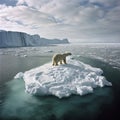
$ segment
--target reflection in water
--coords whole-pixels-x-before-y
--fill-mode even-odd
[[[41,97],[37,96],[32,96],[24,92],[25,88],[24,87],[24,83],[23,79],[15,79],[7,83],[6,89],[10,90],[6,96],[6,99],[3,104],[2,106],[3,108],[1,112],[1,116],[5,118],[13,119],[14,118],[29,120],[53,120],[58,119],[62,120],[63,119],[76,120],[81,118],[84,119],[90,118],[88,119],[94,119],[101,111],[100,112],[100,108],[103,104],[107,104],[111,103],[112,99],[112,93],[110,88],[109,87],[101,88],[96,89],[94,93],[88,95],[82,96],[78,96],[74,95],[70,97],[61,99],[58,98],[53,96],[45,96]]]

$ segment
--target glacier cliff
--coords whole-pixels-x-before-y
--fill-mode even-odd
[[[20,47],[35,46],[43,46],[53,44],[64,44],[69,43],[67,39],[60,40],[58,39],[50,39],[42,38],[38,35],[30,35],[26,33],[20,32],[4,31],[0,31],[0,46],[1,48],[6,47]]]

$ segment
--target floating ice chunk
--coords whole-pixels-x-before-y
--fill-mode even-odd
[[[52,50],[48,50],[44,52],[52,53],[54,51]]]
[[[48,63],[41,66],[25,72],[23,77],[25,82],[25,88],[28,93],[36,95],[54,95],[60,98],[69,96],[72,94],[84,95],[85,94],[92,93],[94,88],[99,87],[107,86],[111,86],[112,84],[106,80],[104,76],[100,75],[104,72],[102,70],[98,68],[92,67],[89,65],[83,63],[74,59],[68,58],[67,59],[67,64],[56,66],[52,66],[52,63]]]
[[[16,74],[14,78],[15,79],[19,79],[23,78],[24,74],[23,72],[20,72]]]
[[[27,55],[23,55],[23,57],[27,57]]]

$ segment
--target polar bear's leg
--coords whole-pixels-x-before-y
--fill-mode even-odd
[[[56,66],[58,63],[54,57],[52,64],[54,66]]]
[[[52,64],[54,67],[55,63],[54,60]]]
[[[58,62],[56,62],[55,66],[58,66]]]
[[[66,58],[63,59],[64,64],[68,64],[66,62]]]
[[[62,64],[62,60],[60,60],[60,64]]]
[[[52,65],[55,66],[59,63],[58,62],[57,55],[54,55],[52,59]]]
[[[56,59],[55,58],[54,65],[57,66],[59,61]]]
[[[58,64],[59,63],[55,62],[54,61],[53,66],[57,66]]]

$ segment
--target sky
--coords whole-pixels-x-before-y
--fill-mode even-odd
[[[42,37],[53,39],[54,38],[60,38],[58,39],[68,38],[70,42],[120,42],[120,0],[0,0],[0,28],[1,30],[25,32],[29,34],[38,34]]]

